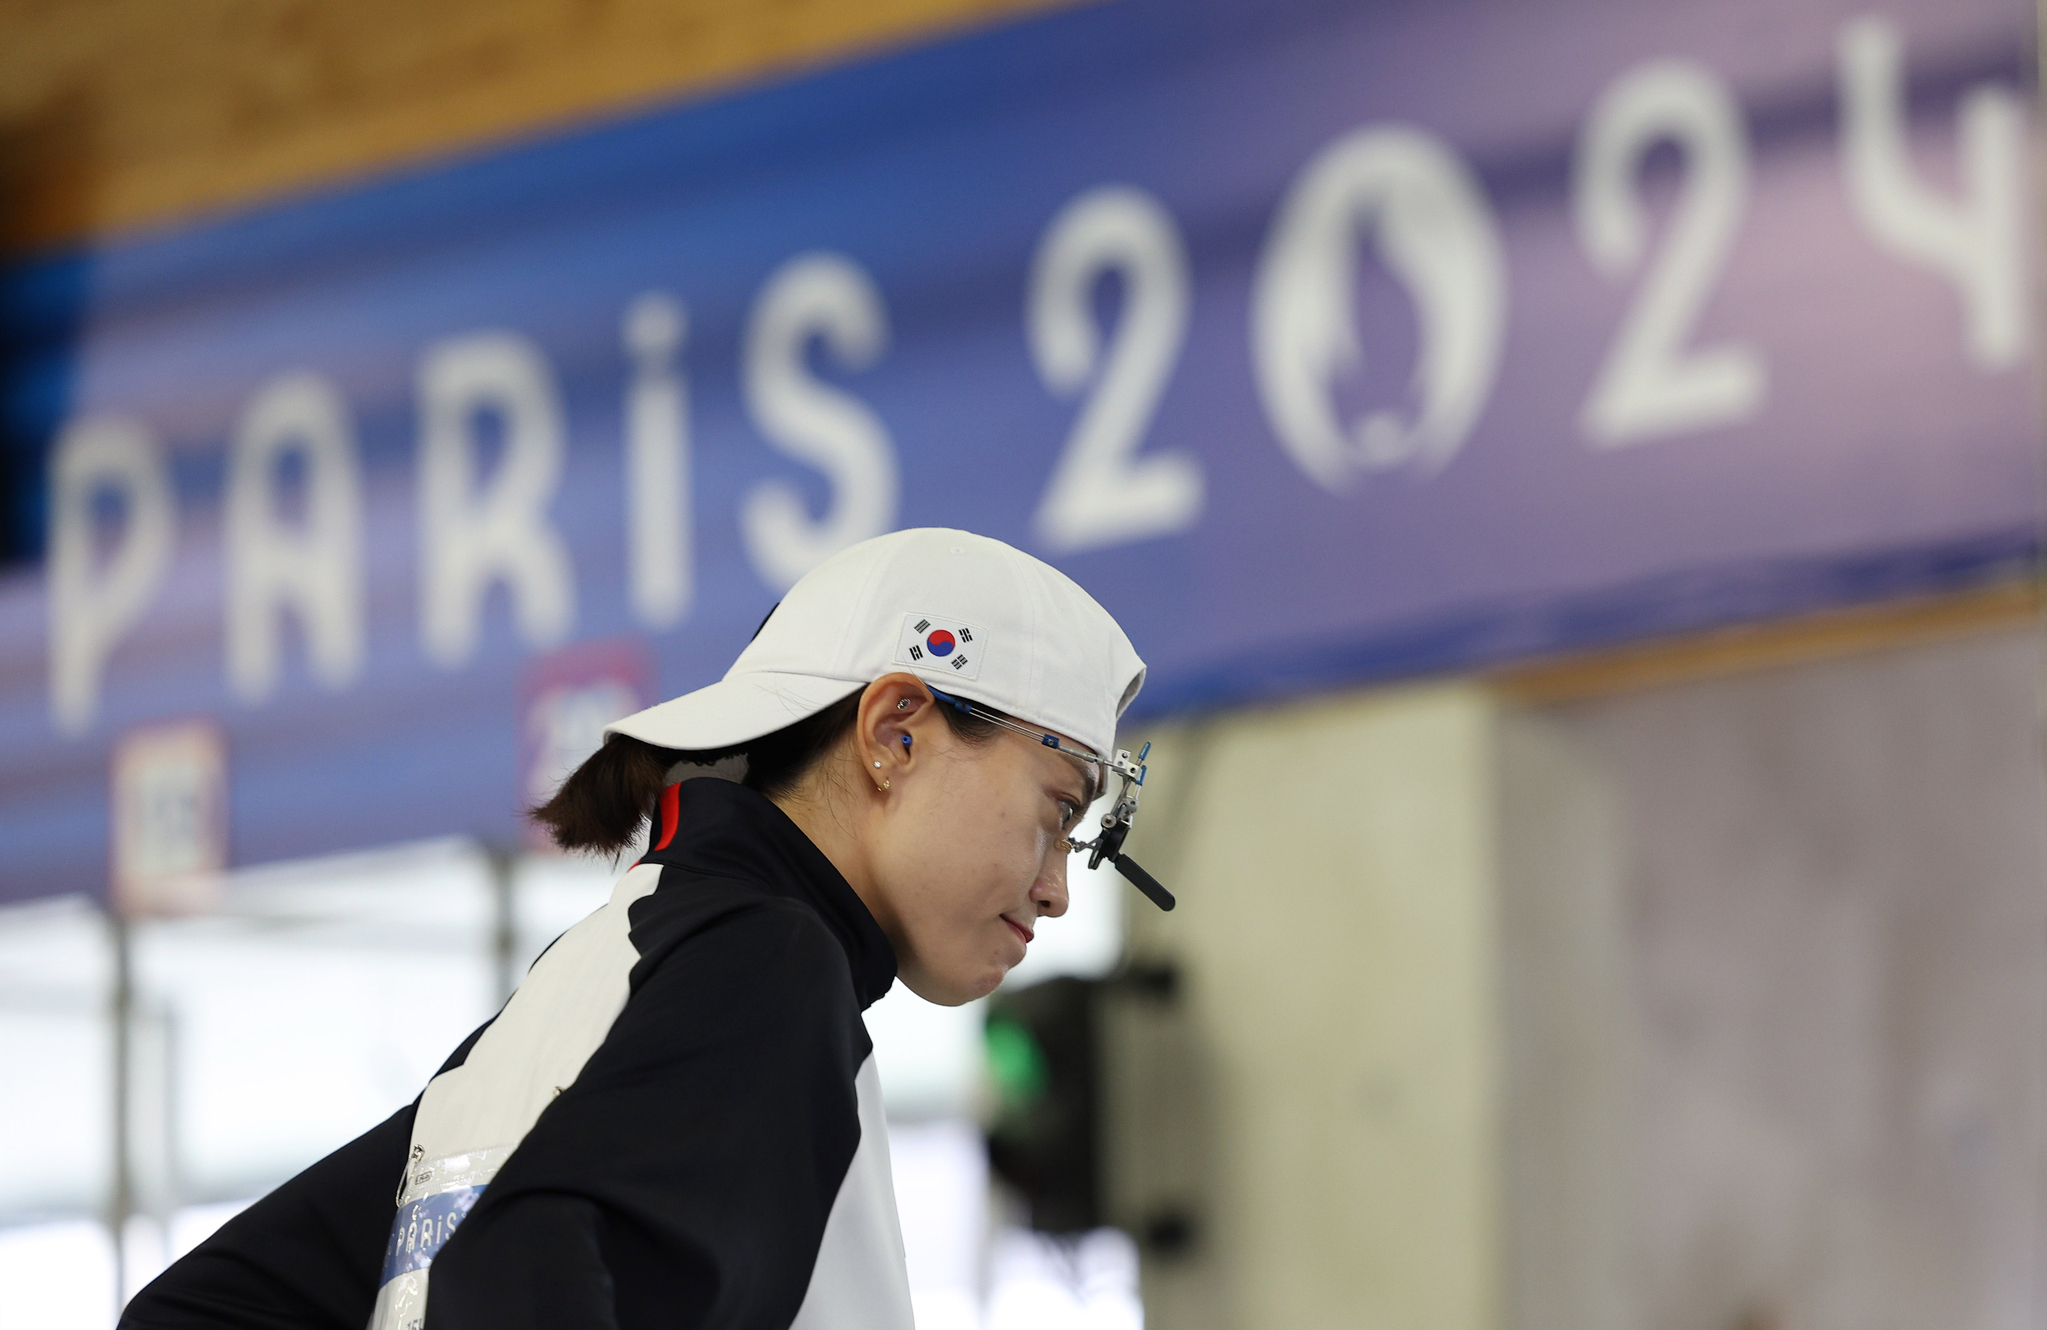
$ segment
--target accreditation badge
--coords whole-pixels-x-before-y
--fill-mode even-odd
[[[397,1199],[398,1206],[387,1246],[378,1295],[368,1330],[420,1330],[423,1324],[429,1269],[436,1254],[461,1223],[515,1147],[506,1144],[428,1161],[416,1145]]]

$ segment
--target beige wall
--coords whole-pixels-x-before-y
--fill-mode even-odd
[[[1607,988],[1622,1000],[1612,1025],[1625,1112],[1602,1154],[1621,1163],[1621,1225],[1595,1212],[1634,1323],[1669,1330],[1856,1330],[1875,1325],[1999,1328],[2040,1325],[2042,1055],[2047,1046],[2047,796],[2039,724],[2042,642],[2037,628],[2007,630],[1547,708],[1534,717],[1565,761],[1529,773],[1544,779],[1561,764],[1579,772],[1580,804],[1605,804],[1613,922],[1580,935],[1619,939]],[[1508,901],[1530,894],[1529,864],[1582,862],[1585,816],[1519,832],[1501,881]],[[1524,1196],[1523,1222],[1578,1223],[1583,1194],[1554,1188]],[[1513,1330],[1581,1330],[1587,1318],[1553,1301],[1545,1314],[1515,1318]],[[1551,964],[1547,987],[1568,997],[1586,986]],[[1505,786],[1508,807],[1528,798],[1525,780]],[[1510,1007],[1509,1045],[1524,1019]]]
[[[439,156],[656,101],[696,93],[1048,7],[1063,0],[388,0],[0,0],[0,246],[20,250],[150,225]]]
[[[1176,1017],[1113,1026],[1109,1147],[1115,1205],[1127,1223],[1185,1197],[1204,1230],[1189,1258],[1147,1262],[1147,1306],[1155,1329],[1468,1330],[1854,1330],[1880,1323],[2000,1330],[2038,1324],[2047,1003],[2047,786],[2039,736],[2040,636],[2037,627],[1989,627],[1953,637],[1532,707],[1474,683],[1399,689],[1229,716],[1160,732],[1135,853],[1181,896],[1174,914],[1132,909],[1134,948],[1185,973]]]
[[[1132,851],[1179,892],[1184,906],[1170,916],[1138,912],[1135,947],[1180,961],[1210,1127],[1203,1160],[1140,1158],[1135,1167],[1168,1181],[1190,1164],[1203,1172],[1195,1205],[1204,1230],[1195,1260],[1148,1270],[1148,1310],[1158,1326],[1404,1327],[1413,1330],[1490,1330],[1496,1323],[1498,1197],[1491,702],[1477,687],[1450,685],[1253,713],[1162,736],[1152,756],[1157,790]],[[1111,1155],[1154,1148],[1148,1122],[1129,1121]]]
[[[1641,1326],[1629,1262],[1629,1089],[1637,1038],[1629,992],[1627,844],[1631,835],[1621,789],[1625,776],[1583,745],[1573,727],[1550,708],[1505,707],[1500,712],[1496,755],[1499,804],[1497,875],[1501,945],[1504,1298],[1506,1330],[1637,1330]]]

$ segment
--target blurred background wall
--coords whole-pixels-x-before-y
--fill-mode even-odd
[[[2022,101],[2023,171],[2033,159],[2034,20],[2024,6],[185,3],[0,8],[0,235],[13,257],[6,287],[11,503],[47,484],[64,421],[115,407],[169,439],[173,487],[211,569],[226,439],[248,390],[297,356],[333,375],[362,417],[370,491],[411,456],[415,352],[430,336],[551,319],[526,329],[562,364],[572,413],[648,364],[627,297],[681,287],[471,218],[413,252],[393,216],[432,218],[436,181],[478,214],[543,208],[493,175],[496,153],[630,159],[635,125],[675,126],[674,215],[845,247],[928,307],[995,307],[1084,188],[1131,179],[1183,214],[1197,311],[1226,307],[1232,329],[1255,322],[1252,268],[1280,199],[1354,126],[1417,125],[1447,135],[1507,221],[1500,398],[1462,457],[1414,466],[1320,454],[1288,432],[1168,395],[1148,449],[1205,455],[1213,494],[1263,505],[1211,541],[1063,547],[1066,566],[1130,624],[1165,700],[1130,726],[1156,744],[1134,852],[1181,895],[1169,916],[1141,904],[1106,873],[997,1000],[1030,1033],[1090,1011],[1085,1139],[1054,1145],[1099,1153],[1089,1224],[1058,1239],[1033,1232],[1033,1196],[989,1180],[981,1132],[1002,1110],[977,1009],[949,1014],[894,994],[871,1020],[883,1055],[920,1327],[1310,1325],[1416,1330],[2038,1326],[2047,801],[2039,741],[2037,354],[2029,331],[1997,341],[1998,282],[2029,327],[2039,233],[2024,217],[2018,277],[1970,255],[1997,248],[1998,88]],[[684,628],[588,610],[565,646],[522,638],[492,591],[486,657],[442,686],[425,661],[371,651],[377,713],[423,730],[482,695],[502,714],[475,747],[507,774],[485,799],[381,839],[282,820],[306,802],[374,806],[378,749],[306,776],[347,723],[271,730],[222,675],[218,595],[173,572],[174,607],[111,651],[101,715],[66,729],[47,622],[45,526],[11,549],[1,666],[17,756],[0,772],[15,865],[0,923],[0,1267],[40,1323],[85,1325],[241,1204],[414,1093],[530,957],[603,896],[607,867],[536,855],[509,810],[635,693],[673,693],[717,670],[765,607],[780,573],[705,554]],[[1679,130],[1646,132],[1637,169],[1651,229],[1682,199],[1685,107],[1718,105],[1664,59],[1722,74],[1751,125],[1758,238],[1730,251],[1724,306],[1700,302],[1696,342],[1748,339],[1773,356],[1768,403],[1643,446],[1586,443],[1575,422],[1631,290],[1569,220],[1596,110],[1627,74],[1660,69]],[[959,325],[900,312],[891,328],[913,370],[876,392],[912,460],[901,523],[951,521],[1058,551],[1057,533],[988,496],[1036,494],[1041,472],[1009,471],[1020,413],[960,359],[922,352]],[[231,849],[118,909],[117,792],[89,817],[48,792],[116,784],[122,736],[199,718],[180,762],[234,762]],[[1326,190],[1371,260],[1329,280],[1350,287],[1371,372],[1330,390],[1354,420],[1392,399],[1429,412],[1428,316],[1465,317],[1369,190]],[[1951,210],[1886,246],[1856,204],[1845,90],[1883,51],[1848,35],[1873,16],[1903,35],[1896,104],[1925,194]],[[768,268],[679,227],[674,242],[746,291],[682,294],[687,313],[655,344],[703,349],[704,493],[724,505],[745,351],[717,350]],[[474,269],[592,288],[601,311],[496,290],[435,321],[392,292]],[[1128,127],[1143,151],[1031,183],[1053,152],[1003,118],[1038,103],[1061,135]],[[371,525],[369,611],[413,631],[410,528]],[[1504,462],[1485,486],[1465,480],[1479,460],[1565,438],[1625,483]],[[951,242],[987,219],[930,181],[1022,200],[998,263]],[[572,528],[573,551],[625,584],[606,517]],[[1210,196],[1181,183],[1206,157],[1270,160]],[[1078,303],[1108,328],[1148,249]],[[284,704],[316,717],[328,700],[285,647]],[[1298,50],[1391,52],[1348,85]],[[619,406],[569,441],[584,460],[633,428]],[[1294,467],[1294,489],[1264,490],[1232,458]],[[1245,376],[1244,346],[1172,381]],[[995,401],[964,431],[919,404]],[[949,454],[975,482],[918,497]],[[605,243],[636,255],[658,226],[630,221]],[[1434,199],[1437,234],[1463,234],[1457,205]]]
[[[1171,1324],[1315,1323],[1541,1327],[1851,1326],[1877,1321],[2038,1324],[2040,1055],[2047,1025],[2039,942],[2047,917],[2036,698],[2041,662],[2037,630],[2029,625],[1601,690],[1555,672],[1369,695],[1162,732],[1158,766],[1201,773],[1135,849],[1204,908],[1181,916],[1133,915],[1136,954],[1179,964],[1195,1038],[1162,1074],[1156,1024],[1127,1024],[1116,1056],[1138,1064],[1143,1086],[1112,1129],[1126,1223],[1179,1204],[1209,1218],[1204,1253],[1153,1260],[1146,1310]],[[1173,1076],[1208,1098],[1198,1124],[1174,1120]],[[1156,1150],[1162,1103],[1169,1134],[1194,1132],[1200,1151]]]

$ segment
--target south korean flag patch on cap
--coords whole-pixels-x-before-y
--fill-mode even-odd
[[[958,621],[917,613],[904,615],[896,662],[933,674],[971,680],[978,677],[985,641],[973,627]]]

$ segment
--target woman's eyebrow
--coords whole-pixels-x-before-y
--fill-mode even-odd
[[[1078,798],[1079,805],[1083,810],[1093,802],[1097,792],[1095,786],[1095,771],[1093,763],[1079,762],[1076,754],[1066,753],[1065,757],[1081,768],[1078,772],[1069,772],[1080,776],[1081,787]],[[1066,797],[1066,792],[1069,788],[1061,781],[1062,798]]]
[[[1080,768],[1081,784],[1081,801],[1083,808],[1092,804],[1100,795],[1106,783],[1102,779],[1103,764],[1102,759],[1092,756],[1082,757],[1080,753],[1070,749],[1061,748],[1057,750],[1065,760]]]

